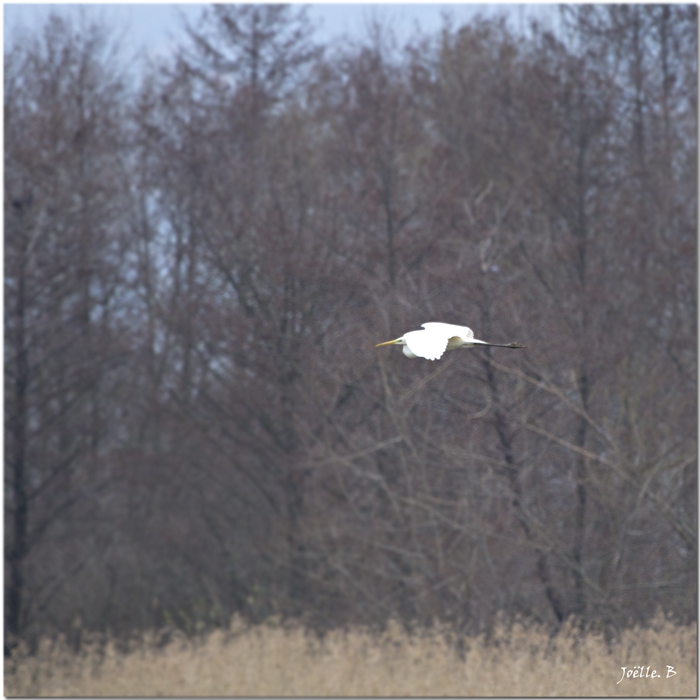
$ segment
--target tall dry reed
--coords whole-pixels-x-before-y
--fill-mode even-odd
[[[178,638],[162,648],[147,639],[130,653],[119,653],[113,645],[90,648],[75,656],[64,643],[44,641],[33,657],[19,651],[5,666],[5,695],[14,696],[376,696],[697,696],[696,626],[678,626],[659,619],[650,628],[626,631],[619,642],[609,647],[599,635],[579,635],[569,627],[552,639],[541,630],[519,626],[499,630],[491,640],[468,638],[462,658],[440,630],[410,635],[394,624],[382,635],[356,630],[329,633],[322,642],[297,627],[287,628],[273,624],[247,628],[237,621],[227,633],[217,632],[194,643]],[[645,676],[620,680],[624,666]],[[674,667],[675,675],[668,677],[668,666]],[[650,678],[653,670],[661,677]]]

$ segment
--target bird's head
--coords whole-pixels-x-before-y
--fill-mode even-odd
[[[408,346],[403,336],[402,337],[391,341],[384,342],[376,345],[375,347],[394,345],[398,345],[403,346],[403,352],[406,357],[413,359],[417,357],[411,350]]]

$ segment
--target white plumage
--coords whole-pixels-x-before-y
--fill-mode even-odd
[[[517,343],[511,343],[506,345],[491,343],[476,339],[472,330],[468,327],[436,322],[422,324],[423,330],[409,331],[398,339],[378,344],[376,347],[398,344],[403,346],[403,353],[410,358],[420,357],[431,360],[436,360],[441,358],[445,351],[460,348],[469,348],[479,345],[512,348],[512,349],[526,347]]]

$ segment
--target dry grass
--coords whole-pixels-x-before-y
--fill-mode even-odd
[[[601,638],[593,635],[578,638],[569,631],[551,639],[541,631],[519,627],[499,633],[488,645],[480,638],[468,640],[468,651],[463,659],[449,646],[444,635],[438,632],[410,636],[394,625],[382,637],[359,631],[330,633],[322,643],[304,634],[301,629],[267,625],[249,629],[236,622],[229,633],[217,632],[197,644],[178,640],[159,650],[151,642],[128,654],[119,654],[111,645],[104,651],[90,650],[76,657],[62,644],[45,642],[35,657],[18,654],[5,666],[5,695],[10,696],[498,696],[697,696],[696,627],[678,627],[660,619],[651,629],[628,631],[610,652]],[[625,680],[618,684],[622,666],[649,666],[663,677]],[[673,666],[677,675],[666,679],[666,665]]]

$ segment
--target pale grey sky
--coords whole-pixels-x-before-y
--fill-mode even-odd
[[[477,4],[429,4],[309,4],[309,16],[317,27],[317,39],[325,44],[346,36],[361,38],[368,20],[375,16],[391,23],[400,41],[407,39],[417,27],[426,32],[433,32],[441,27],[443,13],[450,12],[458,23],[466,21],[479,13],[489,16],[505,13],[516,30],[522,28],[531,15],[547,21],[556,13],[555,5]],[[130,55],[144,49],[151,54],[165,54],[181,34],[181,14],[193,22],[202,10],[203,4],[176,5],[172,4],[51,4],[4,4],[4,38],[6,43],[24,27],[31,32],[42,24],[52,10],[76,15],[80,7],[88,8],[89,13],[124,31],[125,48]]]

